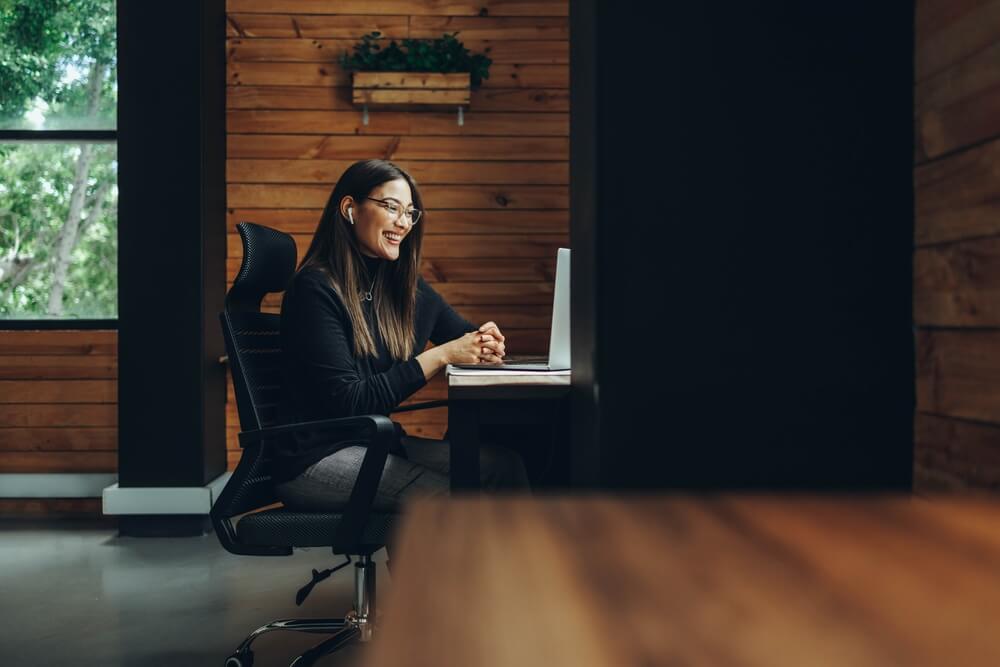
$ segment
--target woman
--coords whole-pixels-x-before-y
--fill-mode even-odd
[[[477,328],[459,315],[419,275],[421,243],[426,222],[420,193],[413,179],[398,166],[383,160],[367,160],[351,165],[339,179],[329,199],[308,250],[285,293],[281,311],[281,341],[284,363],[285,401],[281,410],[287,421],[305,421],[368,414],[388,414],[449,363],[494,363],[505,355],[505,337],[493,321]],[[330,442],[296,456],[279,458],[276,477],[278,497],[290,508],[308,510],[342,508],[347,502],[366,449]],[[398,440],[386,463],[374,505],[379,510],[394,511],[407,496],[444,494],[449,490],[448,442],[410,436],[396,423]],[[517,454],[501,447],[481,448],[481,478],[485,489],[522,489],[528,486],[523,462]],[[428,339],[437,345],[423,352]]]

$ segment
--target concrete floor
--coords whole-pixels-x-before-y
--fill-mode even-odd
[[[293,556],[270,558],[232,555],[222,549],[215,535],[183,538],[120,538],[113,528],[78,521],[40,522],[0,521],[0,664],[55,667],[69,666],[132,667],[223,667],[226,657],[254,628],[278,618],[341,616],[350,609],[353,592],[353,568],[345,568],[317,586],[301,608],[294,604],[295,592],[309,580],[312,568],[325,569],[342,560],[323,548],[296,552]],[[287,665],[299,653],[323,639],[321,635],[274,631],[254,641],[255,667]],[[320,661],[320,665],[357,666],[365,648],[356,644]],[[384,551],[375,554],[380,599],[389,585]]]

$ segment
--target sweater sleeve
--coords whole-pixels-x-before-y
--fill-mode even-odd
[[[293,374],[299,378],[300,388],[310,394],[310,400],[321,412],[330,417],[354,416],[364,414],[387,414],[427,382],[416,358],[395,363],[385,371],[364,378],[359,372],[353,349],[353,332],[350,320],[337,294],[319,278],[303,276],[297,283],[293,295],[287,295],[282,310],[282,344],[284,352],[289,355]]]
[[[474,331],[478,328],[463,317],[452,308],[437,291],[421,278],[419,280],[419,289],[425,292],[432,305],[431,312],[436,313],[429,339],[436,345],[456,339],[469,332]]]

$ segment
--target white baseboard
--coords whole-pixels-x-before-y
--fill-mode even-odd
[[[0,498],[92,498],[101,497],[103,489],[117,480],[117,473],[2,473],[0,477]]]
[[[227,471],[205,486],[197,487],[131,487],[123,488],[115,483],[103,489],[103,515],[207,515],[231,475]]]

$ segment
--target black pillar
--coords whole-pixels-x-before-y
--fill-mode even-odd
[[[911,296],[912,227],[913,3],[742,3],[574,2],[572,6],[571,188],[573,264],[574,423],[577,483],[584,488],[645,489],[905,489],[910,487],[914,395]]]
[[[218,360],[224,354],[218,321],[225,290],[225,6],[222,0],[183,0],[164,7],[137,2],[118,2],[119,94],[119,486],[123,488],[150,487],[202,487],[225,471],[225,370]],[[121,522],[122,533],[158,532],[158,526],[183,532],[203,522],[204,517],[130,517]],[[169,45],[160,38],[169,35]]]

